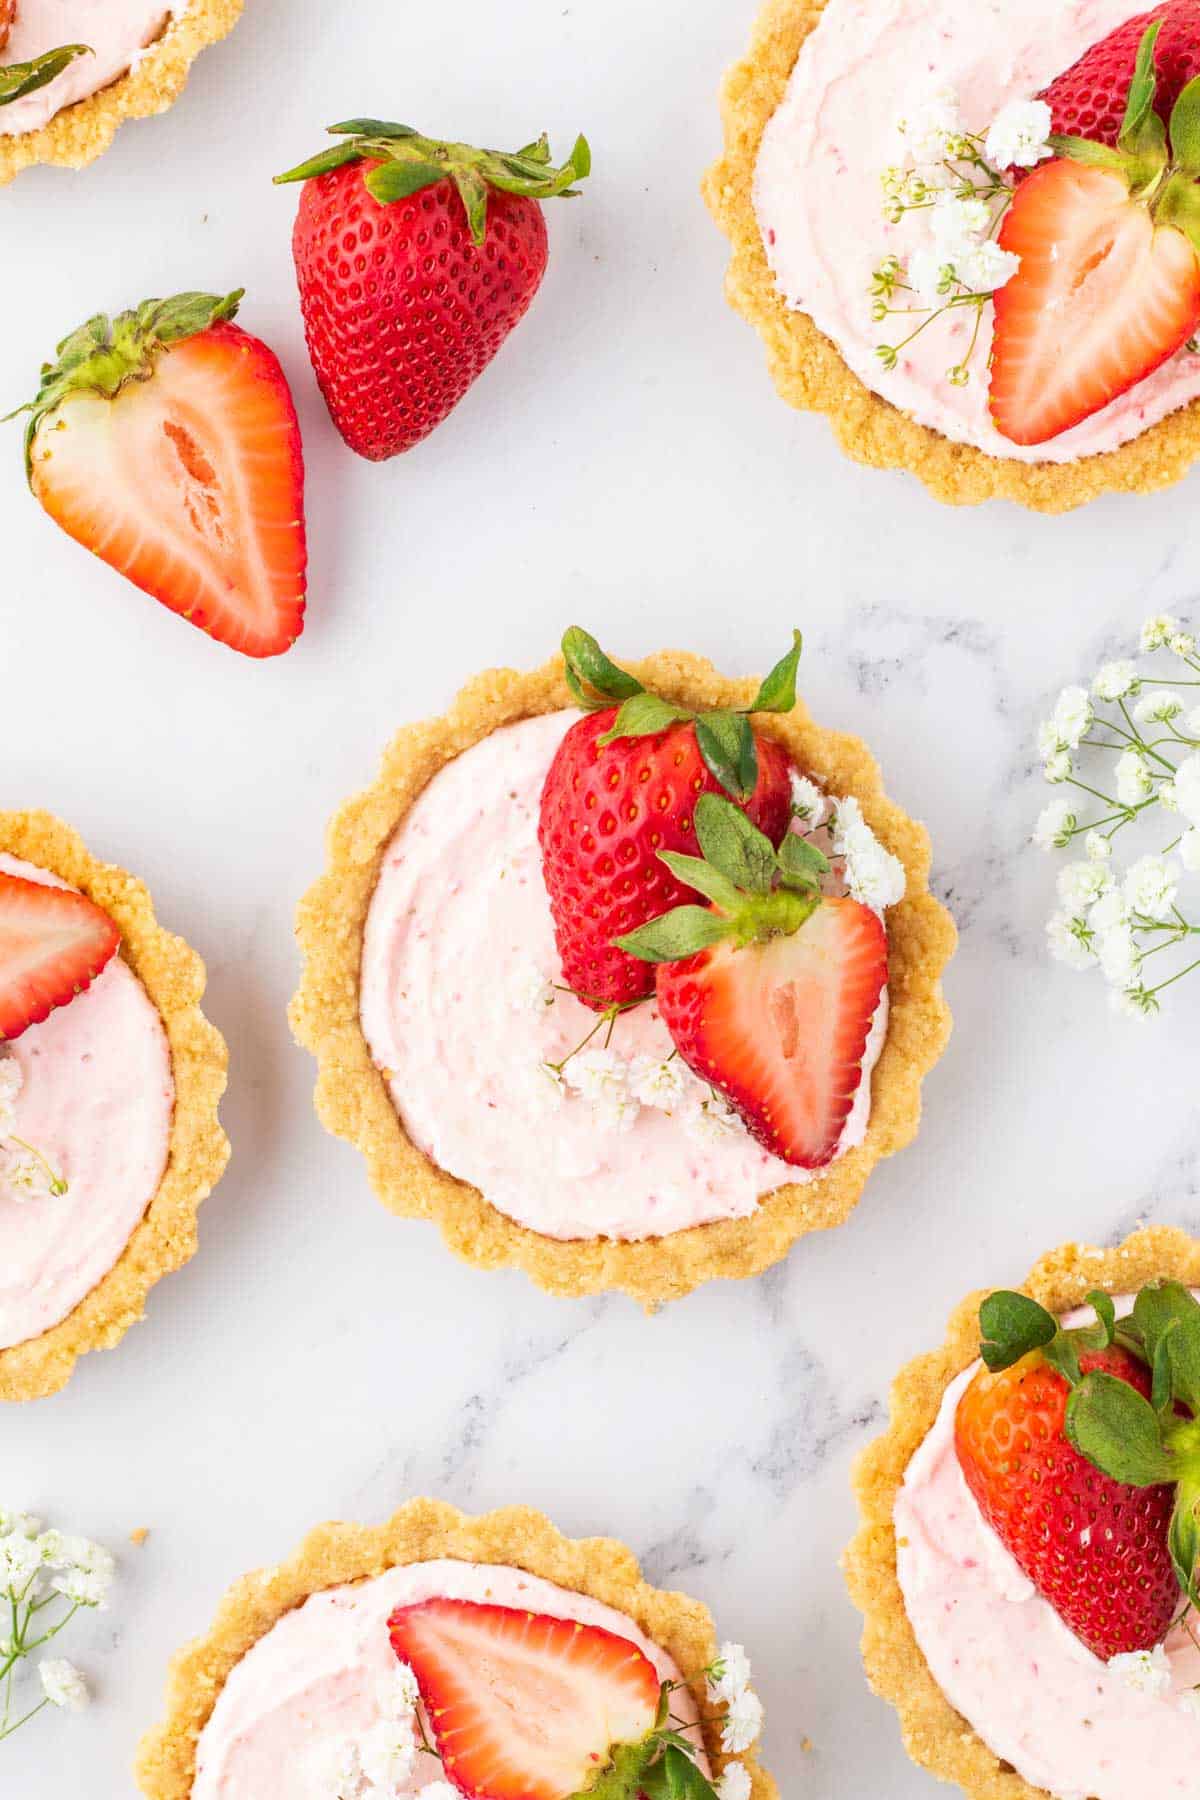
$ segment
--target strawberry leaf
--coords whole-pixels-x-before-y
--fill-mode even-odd
[[[695,811],[696,834],[704,858],[738,889],[749,894],[765,895],[771,892],[778,866],[776,854],[768,839],[737,806],[715,794],[700,795]]]
[[[714,1800],[714,1790],[690,1755],[676,1745],[670,1744],[661,1757],[643,1775],[641,1790],[648,1800]]]
[[[345,135],[398,140],[416,137],[420,134],[407,125],[369,118],[359,118],[334,125],[326,128],[331,135]]]
[[[1200,1606],[1200,1583],[1196,1577],[1200,1562],[1200,1485],[1194,1477],[1179,1483],[1168,1539],[1172,1560],[1180,1585],[1193,1607]]]
[[[787,885],[804,889],[819,888],[821,878],[830,870],[830,862],[819,849],[807,839],[795,832],[787,832],[778,852],[778,863],[781,876]]]
[[[1126,176],[1129,170],[1128,159],[1118,150],[1086,139],[1060,134],[1052,134],[1048,140],[1056,156]]]
[[[74,61],[84,55],[95,54],[88,45],[74,44],[53,49],[27,62],[0,67],[0,107],[14,102],[44,87],[54,80]]]
[[[784,713],[793,710],[796,700],[796,676],[803,643],[801,631],[794,629],[792,647],[763,680],[757,695],[747,711],[751,713],[765,712]]]
[[[642,691],[637,693],[623,703],[610,730],[596,740],[598,747],[604,747],[621,738],[655,735],[667,729],[673,724],[689,720],[693,715],[686,710],[673,705],[656,695]]]
[[[417,158],[410,160],[384,162],[370,169],[364,178],[365,185],[374,198],[382,204],[388,204],[410,196],[445,179],[446,169]]]
[[[1172,152],[1176,164],[1183,173],[1192,176],[1200,176],[1200,76],[1189,82],[1184,88],[1172,111],[1169,127]]]
[[[1140,42],[1118,141],[1120,149],[1131,149],[1153,112],[1157,86],[1155,63],[1155,48],[1163,25],[1160,19],[1148,26]]]
[[[1049,1347],[1059,1332],[1057,1320],[1049,1312],[1027,1296],[1018,1292],[999,1291],[987,1297],[980,1307],[981,1356],[988,1369],[997,1372],[1008,1368],[1032,1351]]]
[[[738,801],[748,801],[754,793],[758,779],[757,756],[753,732],[746,715],[725,712],[714,712],[697,716],[695,726],[696,740],[705,764],[722,787]]]
[[[1125,1381],[1098,1369],[1085,1375],[1068,1397],[1064,1430],[1069,1442],[1098,1469],[1120,1483],[1140,1488],[1171,1482],[1180,1472],[1165,1444],[1160,1420],[1151,1403]]]
[[[728,919],[700,906],[682,906],[615,940],[617,947],[644,961],[655,963],[683,960],[731,936],[735,928]]]
[[[660,859],[682,883],[700,893],[729,914],[736,913],[740,906],[742,897],[735,885],[710,863],[701,859],[670,852],[659,852]]]
[[[625,700],[644,691],[641,683],[614,664],[604,653],[593,635],[574,625],[564,632],[561,646],[567,681],[575,698],[588,710],[602,710],[612,702]],[[588,688],[599,698],[588,697]]]

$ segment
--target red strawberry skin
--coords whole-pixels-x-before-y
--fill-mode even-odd
[[[1051,107],[1053,133],[1081,137],[1113,147],[1117,143],[1140,42],[1151,23],[1163,21],[1155,51],[1158,82],[1156,108],[1165,121],[1186,84],[1200,73],[1200,0],[1171,0],[1135,17],[1086,51],[1077,63],[1051,83],[1041,96]]]
[[[411,449],[448,417],[526,313],[547,270],[548,240],[541,205],[535,200],[494,190],[489,194],[485,242],[473,244],[463,203],[449,179],[398,202],[379,204],[364,185],[364,176],[378,164],[364,160],[305,182],[294,231],[293,247],[307,341],[316,376],[336,426],[352,451],[378,462]]]
[[[791,1163],[812,1169],[831,1162],[863,1076],[863,1059],[870,1028],[887,976],[887,940],[883,923],[870,909],[849,898],[826,899],[796,932],[739,947],[729,939],[684,961],[657,965],[657,996],[661,1014],[684,1061],[698,1075],[724,1094],[765,1149]]]
[[[87,989],[116,953],[120,940],[118,929],[106,913],[83,894],[0,872],[0,1043],[9,1042]]]
[[[654,1665],[633,1643],[605,1629],[502,1606],[439,1598],[397,1609],[388,1622],[394,1654],[413,1669],[447,1780],[470,1800],[564,1800],[589,1788],[615,1745],[642,1743],[655,1724],[661,1689]]]
[[[597,742],[613,725],[617,708],[607,708],[577,721],[566,733],[547,775],[540,804],[539,841],[564,981],[594,1011],[644,998],[655,990],[654,967],[615,947],[614,939],[697,897],[680,883],[658,856],[661,851],[698,855],[693,809],[700,794],[724,792],[701,757],[692,723],[683,721],[656,735],[619,739],[604,747]],[[744,811],[773,844],[779,843],[791,819],[790,763],[785,751],[772,739],[757,734],[758,784]]]
[[[290,648],[303,629],[307,570],[303,455],[296,413],[282,368],[270,347],[227,319],[161,353],[148,379],[131,382],[112,401],[90,392],[73,393],[40,421],[32,446],[30,480],[35,497],[63,530],[148,594],[222,643],[254,658],[274,657]]]
[[[998,1374],[981,1371],[964,1393],[956,1415],[955,1444],[962,1472],[983,1514],[1022,1569],[1075,1635],[1100,1659],[1151,1648],[1162,1641],[1180,1607],[1180,1590],[1168,1549],[1168,1531],[1174,1503],[1173,1486],[1136,1490],[1101,1473],[1066,1441],[1063,1430],[1069,1389],[1066,1381],[1036,1352]],[[1098,1369],[1129,1383],[1148,1399],[1152,1387],[1148,1369],[1117,1345],[1105,1350],[1080,1353],[1082,1372]]]

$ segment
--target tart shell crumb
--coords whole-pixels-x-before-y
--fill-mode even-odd
[[[245,0],[190,0],[185,12],[171,19],[161,36],[146,50],[135,67],[104,89],[63,109],[41,129],[20,135],[4,134],[0,112],[0,187],[13,180],[23,169],[38,164],[52,164],[80,170],[108,150],[120,126],[128,120],[145,118],[167,111],[185,88],[192,63],[201,51],[228,35],[240,17]]]
[[[112,918],[122,932],[120,954],[142,984],[161,1017],[170,1049],[175,1095],[167,1164],[156,1194],[113,1268],[61,1322],[34,1338],[0,1351],[0,1401],[27,1401],[49,1396],[65,1387],[81,1354],[114,1347],[143,1315],[146,1295],[163,1276],[182,1267],[197,1249],[197,1212],[227,1165],[230,1149],[217,1115],[226,1084],[228,1055],[224,1040],[199,1009],[205,986],[204,964],[185,942],[158,925],[149,891],[141,881],[117,867],[95,860],[74,830],[45,812],[0,812],[0,849],[54,874],[87,895]]]
[[[467,685],[445,716],[401,729],[388,748],[377,784],[342,807],[328,833],[328,868],[302,901],[296,925],[305,968],[290,1013],[294,1034],[318,1059],[316,1109],[326,1128],[362,1151],[378,1198],[399,1216],[434,1220],[455,1253],[480,1267],[518,1266],[546,1291],[567,1297],[621,1289],[649,1308],[686,1294],[707,1280],[752,1277],[781,1259],[801,1235],[841,1224],[851,1213],[876,1162],[909,1143],[920,1124],[920,1084],[947,1044],[951,1018],[941,993],[941,974],[957,940],[950,916],[928,891],[929,845],[925,831],[885,797],[877,765],[861,740],[817,727],[800,701],[791,715],[762,717],[756,723],[833,793],[857,796],[872,830],[906,867],[908,896],[888,913],[890,1018],[886,1040],[874,1074],[871,1119],[865,1140],[811,1183],[785,1185],[764,1198],[753,1214],[635,1243],[605,1239],[555,1240],[523,1228],[428,1159],[407,1136],[381,1073],[374,1065],[359,1021],[359,976],[365,922],[386,846],[418,795],[445,764],[507,723],[573,705],[558,657],[537,671],[490,670]],[[643,683],[678,703],[708,707],[749,705],[757,683],[724,679],[703,658],[665,651],[631,667]]]
[[[914,1359],[899,1375],[892,1388],[889,1430],[860,1455],[854,1479],[863,1525],[842,1559],[849,1591],[865,1620],[861,1649],[870,1686],[898,1712],[904,1744],[913,1761],[974,1800],[1053,1800],[1045,1789],[1032,1786],[992,1752],[948,1701],[930,1671],[909,1622],[897,1574],[894,1506],[910,1461],[934,1425],[948,1386],[979,1356],[978,1310],[988,1288],[966,1298],[952,1315],[943,1349]],[[1056,1315],[1082,1304],[1091,1289],[1126,1294],[1159,1277],[1200,1286],[1200,1243],[1179,1230],[1155,1226],[1137,1232],[1118,1248],[1108,1250],[1070,1244],[1040,1259],[1022,1289]]]
[[[404,1506],[384,1525],[374,1528],[333,1521],[314,1530],[287,1563],[244,1576],[225,1595],[209,1632],[176,1655],[168,1675],[165,1722],[143,1738],[134,1768],[139,1787],[148,1800],[189,1800],[194,1780],[197,1742],[228,1676],[244,1655],[285,1615],[320,1590],[370,1579],[393,1567],[441,1558],[514,1567],[618,1609],[675,1660],[700,1707],[706,1749],[715,1770],[723,1768],[718,1714],[706,1703],[703,1670],[713,1662],[718,1646],[712,1619],[704,1606],[690,1597],[649,1587],[633,1554],[618,1541],[600,1538],[569,1540],[535,1510],[515,1506],[473,1518],[442,1502],[418,1498]],[[778,1788],[750,1751],[738,1756],[752,1777],[752,1800],[779,1800]]]
[[[920,478],[939,501],[965,506],[1001,497],[1045,513],[1063,513],[1109,492],[1148,493],[1177,483],[1200,456],[1200,400],[1190,403],[1119,448],[1064,464],[1028,464],[989,455],[972,445],[959,444],[917,422],[867,387],[849,368],[836,347],[803,312],[790,307],[779,292],[764,249],[753,203],[754,174],[763,133],[781,102],[804,41],[818,24],[826,0],[767,0],[755,24],[749,55],[729,71],[722,87],[723,154],[706,175],[702,190],[715,220],[731,241],[732,255],[725,282],[728,301],[756,328],[766,348],[769,371],[782,398],[796,408],[826,414],[843,451],[854,460],[880,469],[905,468]]]

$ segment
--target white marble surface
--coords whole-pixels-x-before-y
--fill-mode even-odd
[[[136,1735],[156,1717],[167,1655],[205,1623],[229,1579],[286,1551],[310,1523],[334,1515],[376,1519],[417,1491],[478,1508],[516,1499],[542,1505],[570,1532],[612,1531],[640,1550],[652,1577],[699,1593],[754,1654],[770,1716],[766,1751],[788,1800],[932,1800],[936,1785],[906,1761],[892,1715],[866,1691],[836,1559],[852,1528],[848,1466],[879,1424],[895,1367],[940,1337],[945,1314],[967,1288],[1020,1277],[1036,1253],[1075,1234],[1112,1242],[1142,1216],[1200,1226],[1194,1078],[1200,991],[1181,989],[1171,1018],[1147,1030],[1110,1019],[1099,983],[1049,968],[1040,943],[1052,872],[1022,846],[1042,796],[1031,774],[1030,734],[1051,690],[1125,641],[1145,611],[1195,599],[1196,480],[1161,498],[1104,502],[1066,519],[940,509],[914,481],[843,461],[822,422],[792,414],[773,397],[756,339],[722,302],[723,249],[696,191],[717,141],[716,82],[749,33],[753,0],[524,0],[513,10],[251,0],[238,34],[201,63],[186,99],[165,120],[128,128],[102,163],[82,176],[38,170],[1,195],[0,403],[24,399],[51,344],[90,311],[189,286],[248,287],[244,319],[281,349],[304,419],[311,475],[312,623],[293,655],[260,667],[213,646],[95,565],[45,521],[22,488],[18,426],[10,426],[0,500],[4,725],[0,804],[53,807],[152,885],[162,917],[205,952],[212,1013],[232,1044],[231,1170],[204,1212],[201,1255],[152,1295],[148,1319],[115,1354],[88,1358],[64,1396],[0,1418],[0,1500],[39,1508],[124,1550],[115,1608],[78,1634],[100,1701],[85,1717],[45,1719],[0,1748],[0,1791],[50,1799],[126,1797]],[[947,985],[958,1031],[927,1092],[919,1142],[879,1171],[855,1219],[756,1283],[707,1290],[649,1322],[621,1299],[571,1305],[454,1262],[430,1228],[392,1221],[369,1196],[358,1157],[322,1134],[310,1108],[310,1060],[290,1044],[283,1013],[296,976],[291,907],[321,865],[323,821],[372,768],[394,726],[442,704],[473,669],[542,659],[570,619],[590,624],[617,654],[685,643],[739,672],[765,668],[796,621],[807,631],[803,690],[819,717],[870,738],[896,796],[930,823],[938,888],[964,933]],[[344,452],[325,419],[303,352],[286,238],[296,199],[268,176],[318,146],[324,122],[366,110],[493,142],[588,129],[597,163],[587,198],[553,210],[553,267],[533,315],[449,425],[407,460],[374,469]]]

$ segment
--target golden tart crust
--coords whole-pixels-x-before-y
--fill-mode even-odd
[[[191,0],[185,13],[171,20],[160,37],[146,51],[137,66],[109,86],[64,109],[39,130],[21,135],[5,134],[0,110],[0,187],[11,181],[23,168],[44,163],[79,169],[91,163],[109,148],[120,125],[127,121],[166,112],[184,90],[192,63],[201,51],[228,35],[240,16],[245,0]]]
[[[316,1110],[328,1130],[360,1148],[378,1197],[398,1216],[435,1220],[453,1251],[481,1267],[518,1266],[546,1291],[571,1297],[619,1288],[649,1307],[684,1295],[707,1280],[751,1277],[781,1259],[800,1235],[842,1224],[856,1205],[875,1162],[908,1144],[919,1126],[921,1081],[945,1047],[951,1025],[939,978],[957,940],[951,917],[928,892],[928,834],[884,796],[879,769],[861,740],[817,727],[801,702],[790,715],[759,718],[757,728],[781,742],[796,761],[836,794],[858,796],[869,824],[907,869],[908,897],[888,913],[890,1020],[885,1045],[874,1072],[871,1120],[865,1140],[811,1183],[785,1185],[763,1199],[753,1216],[699,1226],[640,1243],[606,1239],[554,1240],[515,1223],[469,1186],[440,1169],[409,1139],[366,1042],[359,1018],[359,976],[365,923],[384,852],[400,822],[433,776],[454,757],[508,723],[573,705],[557,657],[534,673],[493,670],[468,683],[445,716],[401,729],[386,752],[378,782],[343,806],[328,831],[328,868],[301,903],[296,926],[305,968],[289,1015],[295,1035],[318,1059]],[[724,679],[703,658],[665,651],[631,667],[643,683],[678,703],[708,707],[749,705],[756,683]]]
[[[119,868],[94,859],[76,832],[46,812],[0,812],[0,849],[54,874],[87,895],[112,918],[123,934],[119,953],[135,973],[160,1014],[170,1047],[175,1096],[167,1165],[154,1198],[115,1265],[63,1320],[38,1336],[0,1351],[0,1401],[27,1401],[49,1396],[66,1386],[78,1357],[90,1351],[113,1348],[144,1314],[145,1297],[161,1277],[185,1265],[197,1248],[197,1212],[229,1161],[229,1143],[218,1121],[218,1104],[225,1089],[228,1057],[225,1041],[199,1010],[206,980],[203,962],[189,946],[157,924],[151,898],[143,883]]]
[[[723,1767],[718,1714],[706,1704],[703,1672],[718,1652],[714,1626],[706,1607],[682,1594],[654,1589],[643,1580],[637,1560],[622,1543],[608,1539],[569,1540],[542,1513],[516,1506],[472,1518],[443,1502],[417,1498],[404,1506],[384,1525],[374,1528],[333,1521],[312,1531],[289,1562],[245,1576],[226,1593],[209,1633],[180,1651],[168,1675],[165,1722],[144,1737],[134,1766],[138,1785],[148,1800],[189,1800],[194,1780],[197,1742],[227,1678],[240,1659],[287,1613],[321,1590],[373,1578],[394,1567],[440,1558],[514,1567],[620,1610],[676,1662],[700,1706],[705,1745],[714,1769]],[[753,1800],[779,1800],[776,1784],[749,1751],[738,1758],[751,1774]]]
[[[991,1751],[947,1700],[928,1667],[909,1622],[897,1576],[894,1506],[910,1461],[934,1425],[948,1386],[979,1357],[978,1308],[989,1289],[970,1295],[953,1313],[943,1349],[914,1359],[900,1374],[892,1387],[890,1427],[857,1461],[854,1479],[863,1524],[843,1560],[849,1592],[865,1618],[862,1652],[870,1687],[898,1711],[904,1744],[913,1761],[976,1800],[1053,1800],[1046,1790],[1031,1785]],[[1200,1286],[1200,1243],[1179,1230],[1157,1226],[1134,1233],[1120,1248],[1106,1250],[1070,1244],[1041,1258],[1022,1289],[1057,1315],[1081,1304],[1091,1289],[1126,1294],[1159,1277]]]
[[[763,132],[781,102],[804,41],[817,25],[826,0],[767,0],[755,24],[749,55],[727,73],[721,94],[725,152],[704,178],[703,192],[715,220],[731,241],[732,255],[726,279],[727,299],[758,331],[766,346],[768,367],[780,395],[795,408],[825,413],[844,452],[856,461],[879,468],[903,468],[917,475],[941,502],[972,505],[1002,497],[1046,513],[1062,513],[1110,492],[1149,493],[1179,481],[1200,455],[1200,402],[1190,403],[1121,447],[1067,464],[1029,464],[991,456],[972,445],[958,444],[912,419],[870,389],[849,369],[836,347],[803,312],[789,307],[779,292],[763,246],[752,199],[754,174]]]

